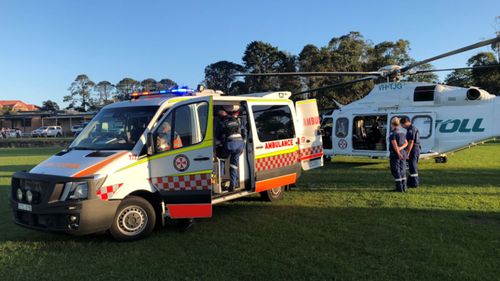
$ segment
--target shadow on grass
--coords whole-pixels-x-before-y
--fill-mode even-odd
[[[322,188],[326,185],[335,185],[335,188],[350,188],[354,186],[358,187],[370,188],[371,185],[376,188],[380,188],[380,186],[392,186],[393,180],[389,168],[385,169],[370,169],[366,170],[346,168],[336,164],[324,167],[324,168],[307,172],[299,179],[299,183],[308,186],[320,185]],[[460,186],[467,186],[472,188],[490,186],[500,186],[500,174],[497,169],[493,168],[488,169],[482,168],[463,168],[459,169],[455,168],[439,169],[434,170],[426,169],[419,170],[420,179],[423,186],[429,185],[436,186],[442,185],[447,187]]]
[[[405,280],[409,279],[430,280],[447,280],[468,279],[485,280],[500,273],[497,263],[500,258],[500,252],[491,250],[498,246],[498,234],[500,230],[500,213],[492,213],[394,208],[323,208],[284,205],[284,200],[278,204],[247,202],[235,202],[215,206],[213,217],[209,219],[198,219],[194,230],[183,234],[177,228],[168,227],[156,230],[151,237],[132,243],[115,243],[106,235],[92,235],[80,237],[48,234],[25,230],[6,222],[5,212],[0,212],[2,227],[0,235],[0,248],[3,243],[15,244],[16,254],[10,253],[8,270],[13,274],[25,270],[26,255],[32,255],[32,247],[36,247],[36,265],[41,268],[35,271],[43,276],[59,273],[77,276],[87,265],[75,261],[92,260],[92,269],[100,273],[99,278],[106,279],[122,274],[132,279],[147,279],[149,272],[161,273],[171,272],[170,276],[196,280],[202,273],[205,279],[231,280],[243,274],[253,280],[303,279],[316,280],[332,279],[373,280]],[[64,271],[57,270],[53,265],[61,263],[66,266]],[[141,260],[142,267],[133,266],[133,260]],[[160,266],[155,266],[161,259],[169,259]],[[210,264],[201,271],[200,264]],[[87,275],[84,279],[93,278]],[[112,267],[113,271],[105,270]]]
[[[40,156],[46,154],[47,156],[48,157],[65,148],[63,147],[42,147],[38,148],[0,148],[0,157],[25,156]]]
[[[330,162],[325,164],[326,167],[333,167],[341,169],[347,169],[361,167],[377,165],[381,164],[381,162]]]
[[[6,165],[0,164],[0,172],[10,172],[12,173],[20,171],[25,171],[29,170],[35,166],[36,165]]]

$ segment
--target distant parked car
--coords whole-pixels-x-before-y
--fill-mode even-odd
[[[85,122],[77,125],[72,126],[71,131],[75,136],[79,134],[85,127],[88,123],[89,122]]]
[[[31,132],[32,137],[42,137],[40,136],[47,137],[61,137],[62,135],[62,128],[59,126],[43,126]]]
[[[8,138],[20,138],[22,135],[22,131],[20,129],[14,128],[13,129],[9,129],[5,130],[6,136]]]

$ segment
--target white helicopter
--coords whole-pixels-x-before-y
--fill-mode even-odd
[[[347,105],[342,105],[335,101],[339,108],[323,116],[322,122],[324,154],[328,158],[335,155],[364,156],[375,158],[389,157],[387,137],[390,129],[390,121],[395,117],[409,117],[413,124],[421,131],[421,158],[435,158],[437,163],[447,162],[447,154],[482,142],[500,136],[500,98],[476,87],[464,88],[438,84],[415,82],[401,82],[400,77],[428,72],[447,71],[459,69],[471,69],[497,67],[500,65],[492,65],[446,69],[412,71],[412,69],[423,64],[470,50],[500,42],[499,36],[402,67],[393,65],[384,67],[377,71],[369,72],[297,72],[236,74],[240,76],[331,76],[339,75],[361,76],[361,78],[350,81],[294,93],[293,95],[301,95],[316,91],[344,86],[363,81],[384,79],[388,82],[378,84],[363,98]]]

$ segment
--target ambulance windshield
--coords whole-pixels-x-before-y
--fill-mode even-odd
[[[76,138],[69,149],[84,150],[131,150],[135,145],[143,133],[145,129],[158,109],[158,106],[143,106],[141,107],[126,107],[105,109],[99,112]]]

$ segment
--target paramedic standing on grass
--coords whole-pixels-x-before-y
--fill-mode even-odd
[[[401,125],[407,130],[406,137],[408,144],[407,150],[408,160],[408,165],[410,177],[408,181],[408,187],[413,188],[417,188],[419,185],[418,167],[418,163],[419,159],[421,146],[420,145],[420,133],[418,129],[413,125],[408,117],[403,117],[401,120]]]
[[[405,134],[400,131],[400,122],[399,118],[395,117],[391,120],[391,132],[389,137],[390,165],[390,169],[395,181],[395,191],[400,192],[406,192],[407,187],[406,186],[406,152],[405,148],[407,147],[408,143],[406,139]]]

